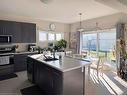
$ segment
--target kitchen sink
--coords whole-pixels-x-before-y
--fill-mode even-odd
[[[59,59],[56,58],[46,58],[48,59],[44,59],[44,61],[54,61]]]

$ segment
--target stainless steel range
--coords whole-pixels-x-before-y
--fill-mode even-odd
[[[0,77],[1,75],[5,75],[9,74],[14,73],[14,58],[15,46],[13,45],[0,45]]]

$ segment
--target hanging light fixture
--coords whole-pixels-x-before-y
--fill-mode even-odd
[[[95,25],[96,30],[102,30],[99,26],[97,21],[96,23],[96,27]]]
[[[47,4],[51,3],[53,0],[40,0],[42,3]]]
[[[81,20],[82,13],[79,13],[80,19],[80,25],[78,29],[77,30],[77,31],[82,32],[85,30],[82,26],[82,20],[81,22],[82,18]]]

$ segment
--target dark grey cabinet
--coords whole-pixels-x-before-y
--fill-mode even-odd
[[[33,64],[35,65],[31,65],[35,69],[30,68],[33,73],[30,74],[33,74],[35,81],[34,83],[40,87],[43,92],[45,92],[46,95],[84,95],[85,90],[84,92],[85,87],[84,82],[85,84],[85,72],[83,72],[82,73],[83,69],[82,67],[63,72],[56,69],[49,65],[51,64],[49,63],[46,61],[45,62],[37,59],[35,58],[29,57],[30,60],[28,64]],[[27,69],[28,74],[29,73],[29,69]],[[84,66],[84,71],[85,71],[85,67]],[[54,64],[54,62],[51,63]],[[45,63],[47,62],[47,64]]]
[[[46,93],[48,95],[52,95],[53,91],[53,80],[52,73],[50,69],[51,68],[45,67],[40,64],[39,69],[38,68],[39,72],[38,76],[39,74],[38,79],[38,84],[41,89],[43,89],[44,93]],[[46,90],[49,89],[48,91]],[[40,72],[41,72],[41,73],[40,74]]]
[[[14,70],[15,72],[22,71],[27,69],[27,64],[26,60],[27,56],[26,54],[18,54],[14,55]]]
[[[7,21],[0,21],[0,35],[12,35],[13,27],[14,26],[11,22]]]
[[[36,36],[35,38],[36,34],[36,31],[35,33],[36,29],[35,27],[37,26],[35,24],[23,23],[21,23],[21,28],[22,34],[21,34],[23,38],[22,37],[22,42],[25,42],[23,43],[27,42],[32,43],[32,42],[36,42]]]
[[[12,29],[13,27],[12,35],[12,42],[15,43],[22,43],[22,39],[21,41],[22,38],[21,33],[22,35],[21,27],[21,23],[15,22],[12,23],[13,25]]]
[[[52,73],[53,81],[53,95],[62,95],[62,79],[63,81],[62,77],[62,73],[60,73],[55,70],[54,72],[54,69]]]
[[[13,21],[8,21],[0,20],[0,35],[12,35],[12,42],[15,43],[36,43],[36,24],[30,23],[17,22]]]
[[[27,68],[27,72],[28,78],[30,81],[33,80],[32,82],[36,84],[43,90],[46,95],[62,95],[62,79],[63,81],[62,76],[62,72],[61,72],[57,70],[54,70],[56,69],[50,67],[45,64],[42,63],[38,61],[33,60],[32,58],[28,57],[27,60],[27,65],[28,63]]]
[[[14,71],[17,72],[27,70],[27,59],[28,55],[38,54],[35,52],[36,53],[32,52],[30,53],[20,53],[22,54],[18,53],[20,54],[15,54],[14,57]]]

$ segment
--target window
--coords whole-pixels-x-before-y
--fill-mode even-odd
[[[43,42],[44,41],[56,41],[54,40],[59,41],[61,39],[63,39],[64,33],[62,33],[58,32],[60,33],[56,32],[58,33],[53,32],[39,31],[39,41]]]
[[[109,32],[105,32],[99,33],[99,55],[102,56],[102,55],[106,57],[108,57],[114,59],[113,52],[114,46],[115,48],[116,40],[116,32],[114,32],[113,30]]]
[[[104,56],[108,58],[114,59],[114,56],[112,52],[113,52],[116,44],[116,29],[109,29],[109,30],[93,31],[90,32],[89,30],[89,33],[83,33],[82,38],[82,43],[81,41],[82,45],[82,49],[81,50],[86,52],[90,55],[93,56],[98,56],[98,55],[100,56]]]
[[[54,41],[55,39],[55,34],[53,33],[48,33],[48,40],[50,41]]]
[[[97,38],[97,34],[96,33],[93,33],[89,34],[83,34],[83,40],[82,49],[88,52],[88,54],[92,56],[96,56],[96,48]]]
[[[58,41],[62,39],[62,34],[60,33],[58,34],[56,34],[56,40]]]
[[[39,34],[39,41],[46,41],[47,39],[47,33],[40,31]]]

